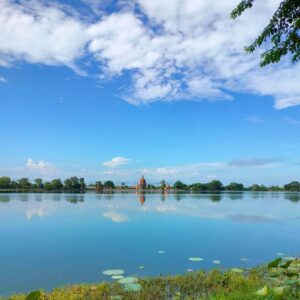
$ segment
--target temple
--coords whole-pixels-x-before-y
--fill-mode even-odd
[[[137,189],[146,189],[147,185],[146,181],[144,177],[145,176],[142,176],[139,181],[138,186],[137,184]]]

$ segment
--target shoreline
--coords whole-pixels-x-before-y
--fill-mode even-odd
[[[141,278],[117,276],[115,278],[124,277],[113,282],[102,282],[95,284],[78,284],[54,289],[50,292],[45,292],[41,290],[32,292],[28,294],[23,294],[13,295],[7,298],[0,296],[1,300],[7,299],[14,300],[65,300],[74,299],[78,300],[91,299],[91,300],[102,299],[129,300],[172,299],[176,300],[185,299],[197,299],[202,300],[206,299],[217,300],[226,299],[230,300],[279,299],[295,300],[300,298],[300,258],[286,257],[284,258],[278,258],[267,264],[248,269],[235,268],[226,270],[214,269],[207,272],[203,271],[189,272],[183,275],[178,275],[160,276],[148,278]],[[112,275],[116,271],[123,271],[121,270],[110,270]]]

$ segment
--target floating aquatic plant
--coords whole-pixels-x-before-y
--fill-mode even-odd
[[[114,275],[110,277],[113,279],[118,280],[119,280],[125,277],[122,275]]]
[[[197,257],[191,257],[187,259],[194,262],[198,262],[203,261],[203,258]]]
[[[140,267],[139,265],[139,269],[144,269],[145,268],[142,264]]]
[[[137,283],[138,279],[134,277],[125,277],[117,281],[121,284],[125,284],[124,285],[130,284]]]
[[[221,264],[221,261],[219,260],[213,260],[212,263],[215,264]]]
[[[36,291],[32,292],[26,296],[25,300],[40,300],[42,296],[42,295],[40,291]]]
[[[235,273],[243,273],[244,271],[242,269],[238,268],[232,268],[231,271]]]
[[[129,283],[131,284],[127,284],[124,286],[125,290],[129,291],[136,292],[140,291],[142,287],[141,286],[139,283]]]
[[[165,251],[161,250],[159,250],[158,253],[161,254],[165,254]]]
[[[110,269],[112,270],[107,270],[103,271],[103,274],[109,276],[113,276],[122,275],[126,272],[124,270],[118,269]]]
[[[249,258],[242,257],[241,259],[240,257],[240,261],[244,262],[248,262],[249,260]]]

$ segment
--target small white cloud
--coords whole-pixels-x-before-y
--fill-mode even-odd
[[[37,161],[39,162],[35,162],[30,158],[29,158],[26,163],[26,166],[28,170],[33,171],[49,172],[54,170],[55,168],[55,166],[51,163],[47,162],[43,160]]]
[[[112,211],[111,211],[104,213],[102,216],[109,219],[114,222],[119,223],[126,222],[124,221],[129,221],[129,219],[126,215],[120,214],[116,212]]]
[[[284,117],[284,120],[285,122],[290,124],[293,125],[300,125],[300,120],[295,119],[286,117],[285,119]]]
[[[132,160],[133,159],[126,158],[120,156],[112,158],[112,160],[104,162],[101,164],[107,167],[117,167],[123,165],[125,165],[131,162]]]
[[[248,122],[256,124],[262,123],[263,121],[259,116],[255,115],[249,115],[246,119],[245,117],[245,121]]]
[[[0,83],[7,83],[7,81],[4,77],[0,76]]]

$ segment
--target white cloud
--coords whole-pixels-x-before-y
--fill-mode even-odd
[[[244,121],[256,124],[262,123],[263,121],[259,116],[255,115],[250,115],[244,119],[246,120]]]
[[[293,125],[300,125],[300,120],[287,117],[286,116],[283,120],[287,123]]]
[[[6,83],[7,81],[4,77],[0,76],[0,83]]]
[[[37,161],[39,162],[35,162],[30,158],[29,158],[26,163],[26,168],[30,171],[39,171],[44,173],[53,171],[55,170],[55,166],[51,163],[47,162],[43,160]]]
[[[102,216],[109,219],[114,222],[119,223],[126,222],[124,221],[129,221],[129,219],[126,215],[118,213],[114,211],[108,211],[110,212],[106,212],[102,214]]]
[[[112,160],[104,162],[101,164],[107,167],[117,167],[123,165],[125,165],[131,162],[133,160],[131,159],[126,158],[120,156],[112,158]]]
[[[252,9],[236,20],[231,20],[229,16],[231,11],[237,4],[238,0],[219,1],[181,0],[138,0],[132,1],[118,0],[113,14],[103,11],[106,1],[99,3],[93,0],[85,0],[95,12],[94,18],[85,16],[74,9],[54,2],[50,4],[35,0],[15,2],[8,0],[0,0],[0,65],[8,66],[19,61],[52,65],[65,65],[79,71],[78,63],[80,59],[88,59],[98,64],[100,69],[99,78],[111,78],[125,73],[130,75],[131,84],[123,93],[124,99],[134,104],[147,104],[156,101],[193,100],[207,100],[211,101],[232,99],[231,92],[242,92],[274,97],[276,110],[300,104],[300,65],[284,62],[261,69],[258,65],[259,61],[259,53],[251,54],[244,53],[244,46],[250,44],[266,25],[281,0],[257,1]],[[134,6],[140,7],[135,11]]]
[[[15,61],[22,60],[32,63],[41,63],[49,65],[66,65],[70,67],[75,67],[75,61],[83,55],[85,43],[87,42],[86,25],[74,16],[70,16],[61,6],[53,4],[48,6],[40,1],[35,1],[31,0],[18,3],[7,0],[0,0],[0,62],[3,61],[5,65],[13,64]]]

